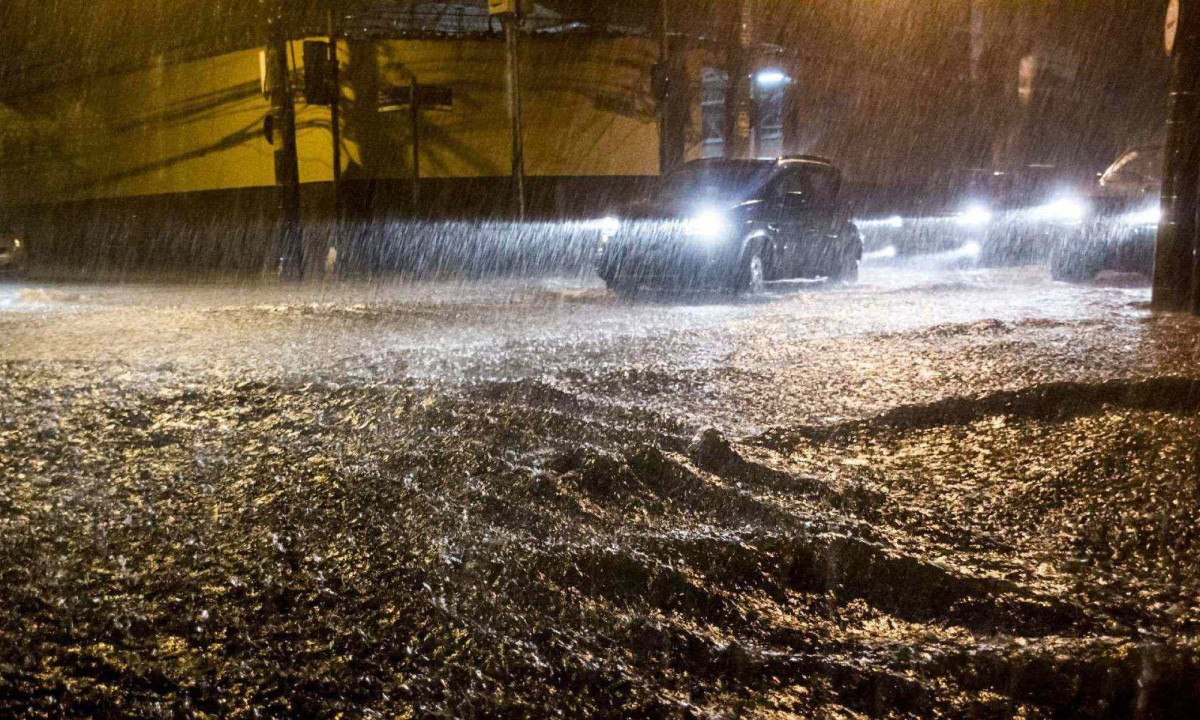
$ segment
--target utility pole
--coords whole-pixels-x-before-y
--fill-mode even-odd
[[[751,80],[751,70],[754,48],[755,33],[754,16],[754,0],[740,0],[735,13],[733,32],[728,46],[726,104],[724,131],[724,154],[726,158],[746,158],[749,152],[753,127],[753,106]]]
[[[672,85],[675,81],[669,37],[669,0],[661,0],[659,6],[659,22],[658,35],[659,42],[658,63],[654,70],[654,93],[657,100],[659,141],[659,175],[666,175],[672,168],[670,140],[670,104],[673,91]]]
[[[329,55],[330,83],[332,87],[332,102],[330,106],[331,135],[332,139],[332,169],[335,237],[334,241],[335,245],[340,233],[341,211],[341,137],[340,118],[341,90],[338,51],[339,34],[334,17],[334,13],[331,9],[328,14],[329,36]]]
[[[519,2],[512,2],[510,10],[501,15],[505,33],[507,64],[506,81],[509,106],[509,114],[512,137],[512,147],[511,156],[512,164],[511,175],[513,179],[518,215],[519,219],[524,220],[526,211],[525,186],[525,172],[523,139],[519,49],[519,37],[523,16]]]
[[[414,73],[411,78],[410,115],[410,120],[412,144],[412,181],[411,196],[413,217],[417,217],[420,212],[420,177],[420,123],[421,101],[418,80]]]
[[[280,192],[281,218],[279,228],[279,275],[285,279],[302,279],[304,274],[304,253],[301,220],[300,186],[297,151],[295,111],[288,52],[288,37],[282,12],[276,11],[268,20],[268,43],[266,51],[267,68],[273,72],[275,80],[269,89],[272,116],[277,133],[273,139],[275,179]]]
[[[681,34],[673,32],[672,6],[675,0],[660,0],[659,11],[659,54],[653,77],[653,89],[658,106],[660,175],[666,175],[683,163],[686,153],[686,132],[690,111],[687,101],[687,89],[684,51],[687,42]]]
[[[1172,65],[1164,176],[1161,201],[1163,214],[1156,245],[1152,298],[1152,307],[1158,311],[1200,310],[1200,272],[1195,259],[1197,240],[1197,204],[1200,181],[1200,94],[1200,1],[1187,0],[1178,4],[1172,3],[1178,23],[1174,30],[1168,29],[1167,44],[1172,56]]]

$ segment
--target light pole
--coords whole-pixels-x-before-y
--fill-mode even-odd
[[[288,59],[288,39],[282,11],[271,12],[268,22],[267,66],[274,80],[269,89],[273,125],[277,132],[273,137],[275,180],[280,192],[281,216],[279,231],[279,275],[286,279],[302,279],[304,274],[304,252],[301,222],[300,183],[298,163],[295,112],[290,65]]]
[[[1172,29],[1168,18],[1167,46],[1172,58],[1169,113],[1161,203],[1162,215],[1156,246],[1152,299],[1152,307],[1159,311],[1200,310],[1200,269],[1195,260],[1197,233],[1197,195],[1200,176],[1200,94],[1200,7],[1195,0],[1172,2],[1172,12],[1179,23]]]
[[[751,95],[752,91],[751,82],[753,46],[755,33],[753,12],[755,4],[753,0],[739,0],[735,13],[733,32],[729,42],[727,58],[727,74],[726,107],[724,129],[724,154],[726,158],[745,158],[749,152],[754,119]]]
[[[522,0],[489,0],[489,13],[500,17],[504,29],[506,48],[506,84],[511,132],[511,172],[519,220],[523,220],[526,212],[525,191],[525,167],[524,163],[519,48],[519,38],[523,17]]]
[[[336,247],[338,239],[335,235],[340,232],[341,214],[341,123],[340,118],[341,92],[338,46],[339,34],[332,8],[328,13],[329,43],[328,47],[330,75],[329,80],[332,90],[332,100],[330,106],[331,138],[332,144],[332,170],[335,237],[332,241]]]

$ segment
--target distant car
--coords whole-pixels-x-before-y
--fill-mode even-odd
[[[1071,282],[1088,281],[1104,270],[1150,274],[1153,269],[1155,246],[1160,218],[1160,198],[1164,157],[1162,146],[1147,146],[1130,150],[1122,154],[1101,176],[1090,200],[1090,213],[1078,232],[1060,239],[1049,260],[1053,279]]]
[[[620,294],[633,294],[645,286],[660,289],[708,288],[742,292],[758,292],[768,280],[823,277],[842,282],[856,281],[862,253],[862,240],[840,203],[841,173],[826,159],[805,156],[765,160],[701,160],[690,162],[664,179],[664,183],[654,200],[635,205],[602,221],[598,272],[610,289]]]
[[[928,204],[917,212],[857,220],[872,255],[878,257],[932,255],[988,266],[1045,262],[1059,238],[1075,232],[1087,213],[1085,182],[1051,165],[1031,165],[1009,170],[973,169],[963,174],[948,191],[944,199]]]
[[[9,235],[0,235],[0,275],[9,275],[20,274],[25,270],[26,252],[24,241],[20,238]]]

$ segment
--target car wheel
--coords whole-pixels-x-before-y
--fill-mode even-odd
[[[1006,250],[1001,248],[1001,243],[990,237],[986,237],[979,245],[978,252],[974,254],[973,261],[974,266],[981,268],[996,268],[1011,265],[1011,254]]]
[[[846,255],[839,263],[829,278],[830,281],[840,284],[853,284],[858,283],[860,263],[859,259],[853,255]]]
[[[1094,279],[1102,269],[1103,259],[1100,253],[1095,248],[1085,247],[1058,246],[1053,250],[1050,260],[1051,279],[1066,282],[1085,282]]]
[[[761,247],[755,244],[748,247],[744,255],[738,271],[738,275],[735,284],[735,292],[749,294],[759,294],[765,291],[765,265],[762,255]]]
[[[616,280],[606,280],[606,287],[621,299],[633,299],[639,296],[640,286],[635,282]]]

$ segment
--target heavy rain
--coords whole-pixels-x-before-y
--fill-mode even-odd
[[[0,8],[0,693],[0,718],[1200,718],[1200,116],[1200,0],[670,0],[596,3],[579,0],[6,0]]]

